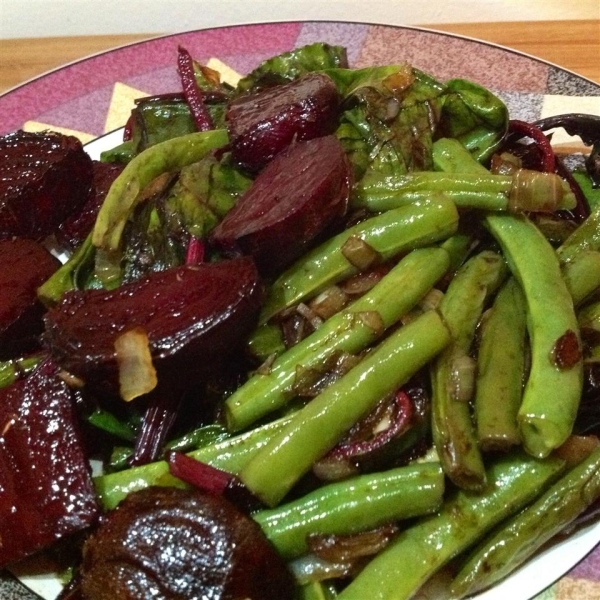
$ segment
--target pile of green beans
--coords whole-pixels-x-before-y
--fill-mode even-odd
[[[268,507],[252,516],[282,555],[289,560],[308,553],[308,535],[353,535],[396,520],[411,519],[396,537],[336,596],[341,600],[407,600],[446,563],[479,544],[451,584],[457,597],[486,588],[504,577],[600,497],[600,449],[592,450],[571,467],[556,452],[571,436],[582,393],[583,365],[581,331],[600,331],[600,207],[556,250],[511,196],[516,186],[526,187],[526,207],[555,209],[572,206],[572,196],[558,176],[492,176],[455,140],[438,140],[434,145],[435,172],[366,179],[358,187],[353,203],[375,214],[325,242],[300,259],[269,286],[253,343],[287,311],[361,271],[342,252],[351,235],[362,239],[390,269],[373,288],[327,320],[305,339],[274,356],[267,369],[256,371],[224,403],[225,421],[232,437],[207,444],[189,453],[195,458],[236,475]],[[324,486],[291,501],[297,483],[385,398],[425,370],[429,375],[432,394],[431,436],[435,450],[435,460],[357,476]],[[94,482],[104,509],[113,509],[128,493],[153,485],[185,485],[170,474],[165,461],[97,477]],[[320,370],[342,352],[360,356],[355,366],[309,401],[299,402],[295,385],[299,370]],[[118,246],[119,231],[132,203],[115,197],[110,200],[120,207],[120,223],[97,225],[93,244],[109,253]],[[489,237],[486,246],[473,251],[473,236],[461,230],[460,217],[464,209],[475,210]],[[298,592],[307,600],[336,598],[333,588],[313,582]],[[425,308],[419,304],[436,285],[448,286],[438,306]],[[456,365],[467,360],[474,363],[472,390]],[[200,155],[218,141],[195,138]]]

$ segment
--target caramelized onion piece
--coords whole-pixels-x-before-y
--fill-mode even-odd
[[[121,398],[128,402],[153,390],[158,382],[156,370],[153,366],[148,337],[144,328],[138,327],[127,331],[117,337],[114,344],[119,373],[119,387]]]

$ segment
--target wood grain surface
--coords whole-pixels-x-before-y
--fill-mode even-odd
[[[428,28],[462,35],[503,45],[549,61],[600,83],[600,20],[506,22],[423,25]],[[51,69],[89,55],[122,45],[153,37],[158,34],[141,35],[121,35],[0,40],[0,93]]]

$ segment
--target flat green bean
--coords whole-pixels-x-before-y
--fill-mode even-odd
[[[402,260],[368,292],[349,307],[333,316],[309,336],[285,352],[274,361],[268,373],[256,373],[225,401],[225,414],[229,430],[242,430],[265,415],[283,406],[294,397],[294,385],[298,371],[319,370],[340,352],[356,354],[378,339],[384,332],[417,304],[449,268],[449,254],[441,248],[425,248],[412,251]],[[367,316],[376,314],[379,326],[374,328]]]
[[[600,288],[600,252],[592,250],[582,250],[576,254],[573,258],[562,266],[563,277],[576,307],[582,303]]]
[[[467,489],[481,489],[485,482],[485,469],[477,443],[471,417],[469,398],[456,397],[461,393],[457,388],[462,382],[456,381],[455,366],[460,358],[468,356],[473,337],[486,300],[499,286],[506,277],[507,271],[503,258],[494,252],[484,251],[470,259],[456,274],[439,306],[440,311],[452,334],[453,341],[435,360],[430,369],[432,385],[432,427],[433,439],[446,475],[458,486]]]
[[[371,411],[382,398],[396,390],[443,349],[450,342],[450,332],[436,311],[428,311],[392,334],[381,343],[356,366],[326,389],[292,417],[291,421],[243,468],[239,476],[249,489],[269,506],[277,504],[301,477],[345,435],[352,426]]]
[[[331,285],[355,274],[359,271],[344,255],[342,250],[346,241],[352,236],[357,236],[378,252],[384,261],[409,250],[429,245],[437,241],[443,240],[455,233],[458,225],[458,213],[454,204],[450,201],[442,199],[429,202],[407,206],[373,217],[354,226],[335,236],[304,256],[279,277],[267,291],[267,297],[259,319],[260,323],[264,323],[284,309],[313,297]]]
[[[525,366],[526,322],[526,310],[525,299],[517,281],[511,278],[498,293],[490,313],[482,327],[477,361],[478,369],[474,407],[478,445],[484,451],[501,450],[506,452],[511,446],[520,445],[521,439],[517,419],[517,415],[521,404]]]
[[[435,515],[421,519],[414,525],[405,530],[368,564],[354,580],[338,595],[340,600],[408,600],[414,595],[426,580],[451,559],[472,545],[496,525],[522,508],[543,492],[544,488],[564,470],[564,461],[553,458],[540,461],[519,453],[505,456],[489,467],[487,487],[479,494],[461,490],[454,493],[446,500],[439,512]]]
[[[561,349],[563,343],[581,346],[578,325],[571,296],[563,280],[556,254],[541,232],[527,218],[505,215],[487,215],[484,222],[501,246],[513,274],[520,284],[527,302],[527,324],[531,348],[531,367],[518,417],[521,434],[526,450],[537,457],[543,457],[562,444],[571,433],[582,393],[583,367],[582,360],[571,352],[567,364],[562,362]]]
[[[589,457],[565,475],[532,505],[527,508],[482,543],[463,566],[451,585],[452,597],[461,597],[479,592],[502,579],[517,568],[544,544],[562,530],[595,501],[600,497],[600,449],[596,449]]]
[[[561,263],[570,262],[578,253],[584,250],[593,250],[600,251],[600,203],[591,213],[588,217],[567,239],[557,250]]]
[[[390,522],[433,513],[441,507],[444,491],[444,476],[438,463],[424,463],[401,467],[380,473],[363,475],[322,487],[297,500],[270,510],[264,510],[254,514],[253,518],[261,527],[266,536],[284,558],[289,559],[308,552],[307,539],[308,534],[326,534],[347,535],[375,528]]]

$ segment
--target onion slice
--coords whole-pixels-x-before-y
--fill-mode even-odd
[[[158,382],[155,368],[153,364],[149,346],[149,342],[146,331],[139,326],[123,333],[117,337],[114,343],[119,374],[119,388],[122,399],[128,402],[151,391],[156,387]]]

